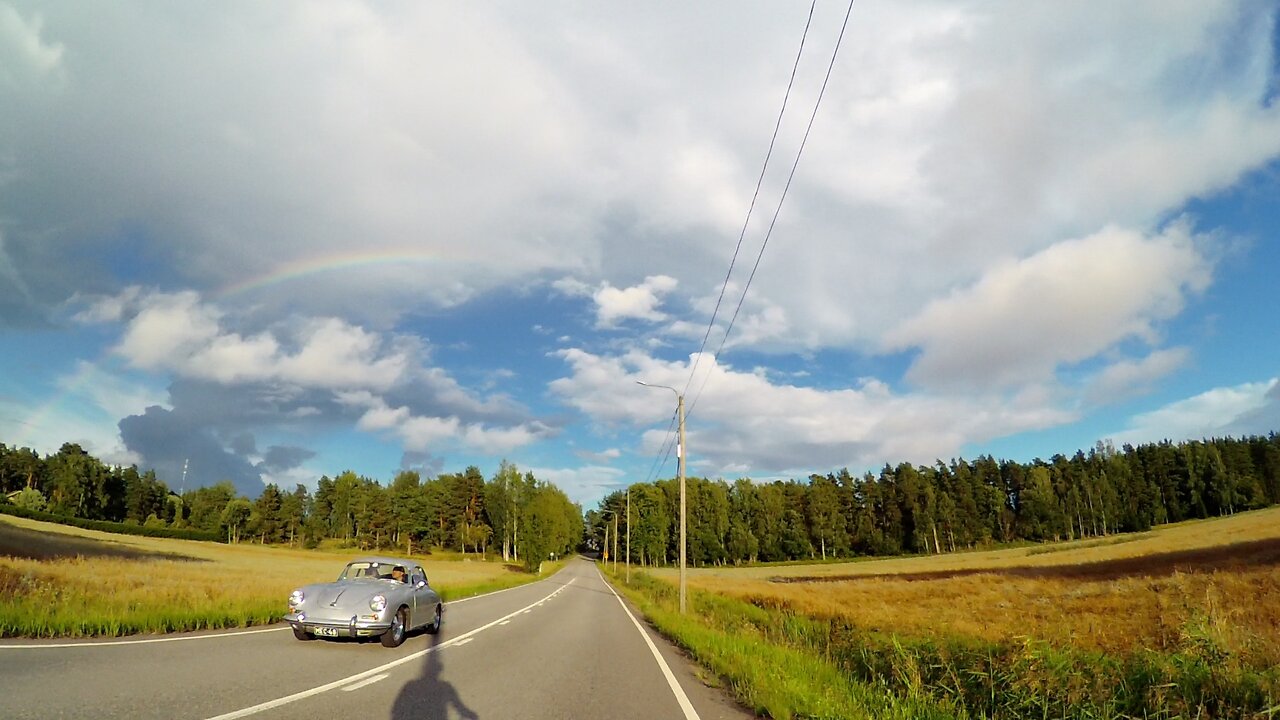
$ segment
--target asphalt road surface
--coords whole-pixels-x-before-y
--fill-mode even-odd
[[[556,575],[532,584],[447,604],[442,631],[435,636],[417,632],[393,651],[373,641],[331,640],[297,641],[287,626],[214,633],[196,633],[105,641],[5,641],[0,647],[0,718],[162,718],[166,719],[299,718],[638,718],[750,718],[723,691],[705,686],[696,676],[694,666],[626,607],[590,562],[577,557]]]

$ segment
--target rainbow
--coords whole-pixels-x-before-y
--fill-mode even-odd
[[[439,254],[409,249],[390,249],[386,250],[337,253],[323,256],[309,257],[281,265],[267,273],[237,281],[213,292],[210,296],[218,300],[315,275],[350,269],[390,265],[438,264],[446,261]]]

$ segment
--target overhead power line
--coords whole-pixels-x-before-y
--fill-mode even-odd
[[[718,359],[734,326],[768,244],[791,185],[829,82],[834,65],[847,28],[847,24],[855,1],[850,1],[820,89],[796,155],[752,269],[727,327],[715,354]],[[692,413],[710,375],[708,372],[686,411],[686,420]]]
[[[748,228],[778,136],[811,25],[817,0],[812,0],[808,13],[805,25],[781,105],[744,222],[714,309],[682,393],[686,394],[696,374],[697,367],[714,326]],[[676,419],[674,413],[663,442],[646,479],[646,483],[653,480],[664,468],[674,446],[674,433]]]
[[[803,52],[817,0],[812,1],[799,47],[793,65],[780,110],[778,114],[761,170],[724,280],[715,306],[684,389],[686,393],[696,373],[697,367],[715,323],[749,225],[776,142]]]

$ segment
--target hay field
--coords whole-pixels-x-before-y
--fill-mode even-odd
[[[276,621],[283,614],[288,593],[301,584],[331,580],[357,551],[321,551],[129,536],[83,529],[0,515],[0,636],[62,636],[115,635],[263,624]],[[427,570],[429,580],[448,599],[537,579],[501,562],[447,553],[414,556]]]
[[[1280,507],[1223,518],[1180,523],[1140,534],[993,551],[830,564],[690,569],[689,586],[746,601],[757,606],[783,608],[817,618],[841,618],[865,630],[893,632],[915,637],[965,637],[997,642],[1046,641],[1052,646],[1124,654],[1144,649],[1173,653],[1210,645],[1214,650],[1252,667],[1274,666],[1280,663]],[[649,570],[667,582],[675,582],[675,570]]]

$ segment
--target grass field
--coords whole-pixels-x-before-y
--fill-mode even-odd
[[[284,612],[287,594],[299,585],[333,579],[356,551],[322,551],[125,536],[5,516],[0,518],[0,636],[52,637],[131,634],[254,625],[276,622]],[[447,600],[536,580],[513,565],[458,554],[438,552],[414,557],[426,568],[429,580]]]
[[[1144,533],[1003,550],[829,564],[693,569],[688,578],[702,624],[739,638],[751,635],[837,665],[851,684],[868,683],[900,699],[936,701],[948,716],[1157,717],[1270,717],[1280,710],[1280,507],[1225,518],[1166,526]],[[674,570],[649,571],[659,581],[641,592],[658,613],[677,575]]]

